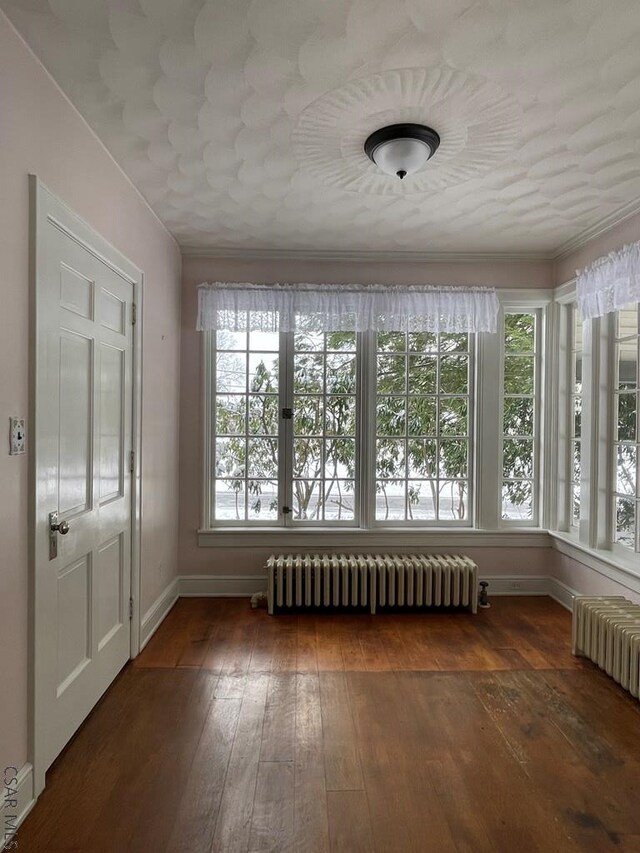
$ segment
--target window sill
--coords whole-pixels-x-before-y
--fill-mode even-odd
[[[214,548],[252,548],[261,547],[282,550],[286,548],[348,549],[355,548],[410,548],[507,547],[551,547],[548,531],[536,528],[514,528],[490,531],[470,528],[451,527],[445,528],[376,528],[372,529],[331,527],[310,529],[276,528],[229,527],[197,530],[198,546]]]
[[[635,556],[623,554],[618,551],[591,548],[580,542],[576,536],[562,531],[549,531],[549,535],[556,550],[586,565],[590,568],[607,577],[629,587],[629,582],[632,578],[636,582],[632,589],[637,592],[640,578],[640,555]]]

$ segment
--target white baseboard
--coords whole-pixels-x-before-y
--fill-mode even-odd
[[[495,576],[481,575],[478,580],[488,582],[489,586],[487,591],[489,596],[493,595],[502,596],[540,596],[549,595],[549,578],[545,576],[533,575],[529,576],[515,575],[497,575]]]
[[[573,611],[573,600],[581,594],[556,578],[549,577],[549,595],[555,600],[569,611]]]
[[[180,597],[251,597],[255,592],[266,592],[266,577],[262,575],[237,576],[227,576],[191,575],[178,577],[178,593]],[[501,596],[550,596],[568,609],[572,608],[573,598],[577,593],[556,579],[548,576],[498,575],[494,576],[484,575],[479,579],[489,581],[488,595]]]
[[[143,617],[141,622],[140,641],[140,652],[144,648],[169,612],[179,597],[179,580],[176,576],[146,612]]]
[[[554,577],[544,576],[502,575],[498,576],[483,576],[479,579],[489,581],[488,594],[490,599],[491,595],[499,596],[548,596],[552,598],[568,610],[572,610],[574,597],[579,594]]]
[[[221,576],[195,575],[179,577],[179,596],[184,597],[250,597],[257,592],[266,592],[267,586],[266,574],[260,575],[238,576]]]
[[[0,783],[1,796],[0,803],[0,850],[18,850],[19,846],[15,835],[17,830],[35,803],[33,792],[33,767],[28,763],[16,772],[11,768],[3,768]]]

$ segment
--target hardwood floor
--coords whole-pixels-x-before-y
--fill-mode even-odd
[[[547,598],[493,598],[492,609],[470,614],[288,615],[274,617],[250,609],[248,599],[181,599],[137,660],[127,666],[47,775],[47,787],[18,834],[19,851],[57,853],[290,851],[312,853],[319,851],[440,852],[640,851],[640,705],[592,665],[570,655],[570,615]]]

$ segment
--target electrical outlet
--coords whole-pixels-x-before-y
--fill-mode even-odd
[[[518,590],[522,588],[522,582],[518,581],[512,581],[510,585],[511,589]]]
[[[25,419],[23,418],[12,417],[10,420],[10,446],[9,451],[10,455],[19,455],[25,453]]]

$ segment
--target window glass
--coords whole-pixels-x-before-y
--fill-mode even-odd
[[[357,334],[350,332],[336,332],[323,334],[302,332],[294,335],[293,376],[293,476],[292,480],[293,520],[310,523],[326,521],[353,521],[356,516],[355,498],[357,423]]]
[[[470,402],[470,338],[467,334],[379,333],[377,337],[376,360],[375,520],[380,523],[407,521],[433,522],[469,520],[470,440],[469,416]]]
[[[275,521],[278,516],[278,437],[279,337],[277,333],[219,331],[214,335],[212,414],[212,521]]]
[[[570,336],[570,359],[571,379],[569,407],[570,465],[570,482],[569,497],[570,503],[569,522],[571,527],[576,527],[580,519],[580,490],[582,447],[581,434],[582,400],[582,322],[576,305],[571,308],[570,317],[571,321]]]
[[[615,348],[614,353],[615,379],[613,393],[613,410],[614,426],[612,504],[613,518],[613,537],[615,542],[629,549],[638,550],[637,523],[640,494],[638,480],[638,350],[639,345],[638,322],[638,310],[634,307],[617,312],[615,328]]]

